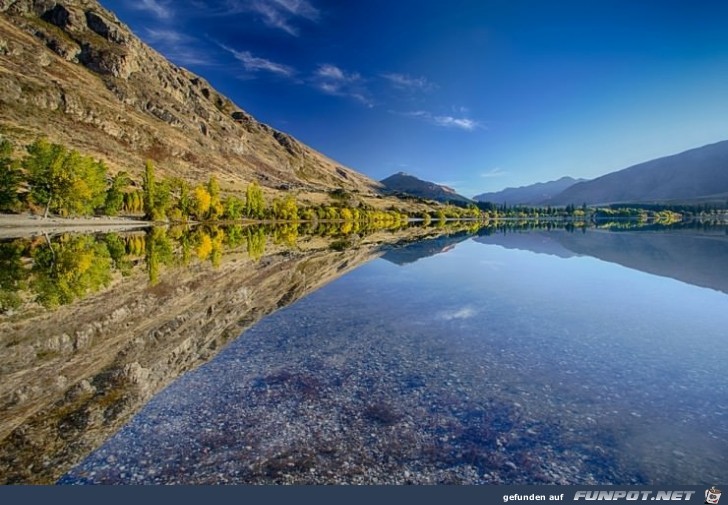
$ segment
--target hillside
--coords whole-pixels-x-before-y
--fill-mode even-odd
[[[338,164],[286,134],[257,121],[199,76],[170,62],[146,45],[110,12],[93,0],[2,0],[0,7],[0,133],[20,147],[42,136],[105,161],[112,171],[125,169],[139,179],[146,158],[154,161],[161,175],[182,177],[192,181],[203,181],[215,173],[225,190],[241,190],[250,180],[257,180],[268,190],[295,190],[300,193],[327,191],[337,187],[373,197],[380,187],[376,181]]]
[[[665,202],[679,200],[685,202],[703,200],[713,196],[724,201],[728,198],[728,141],[723,141],[673,155],[649,161],[588,181],[575,184],[553,198],[550,203],[562,205],[572,204],[642,203]]]
[[[422,180],[416,177],[403,172],[399,172],[388,177],[380,181],[386,193],[393,194],[404,194],[445,203],[472,203],[470,199],[458,194],[451,188],[431,182]]]
[[[496,204],[523,205],[543,205],[548,204],[550,199],[575,184],[579,182],[585,181],[585,179],[576,179],[569,177],[563,177],[558,180],[518,187],[514,188],[510,187],[500,191],[480,194],[473,197],[474,201],[485,202],[490,202]]]

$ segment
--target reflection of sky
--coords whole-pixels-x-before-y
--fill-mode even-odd
[[[658,395],[665,384],[655,380],[658,376],[681,382],[680,389],[698,395],[721,396],[728,409],[728,346],[725,339],[728,326],[728,294],[641,272],[586,256],[564,258],[466,241],[450,253],[420,260],[401,269],[385,262],[375,262],[353,273],[352,280],[383,304],[392,303],[394,313],[400,308],[402,320],[412,319],[411,311],[421,307],[423,315],[434,314],[433,323],[447,321],[446,333],[457,331],[468,333],[472,346],[505,343],[518,353],[518,360],[535,365],[546,359],[556,363],[565,358],[584,381],[613,381],[616,375],[632,374],[628,387],[638,387]],[[559,376],[559,369],[542,373]]]
[[[215,430],[224,430],[246,411],[251,377],[260,378],[279,368],[306,375],[314,361],[318,372],[332,374],[345,385],[357,380],[367,394],[385,394],[405,401],[401,384],[384,381],[381,375],[407,376],[410,365],[422,376],[423,402],[413,410],[431,408],[435,392],[444,390],[455,399],[470,394],[484,404],[492,401],[517,407],[513,418],[543,423],[545,443],[559,441],[570,448],[569,458],[586,458],[580,464],[599,475],[602,466],[624,475],[641,475],[646,482],[672,482],[676,476],[688,483],[712,481],[728,463],[728,353],[724,334],[728,323],[728,295],[583,256],[564,258],[467,241],[458,244],[453,250],[401,266],[382,260],[373,261],[259,322],[207,364],[181,378],[149,403],[133,422],[105,445],[109,448],[90,458],[88,468],[106,461],[107,454],[153,462],[166,447],[185,451],[188,437],[205,446],[197,424],[213,416]],[[601,454],[598,444],[604,445],[604,458],[589,459],[588,454]],[[339,411],[324,404],[327,416]],[[259,437],[255,425],[246,436]]]

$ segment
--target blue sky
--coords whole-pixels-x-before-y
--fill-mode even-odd
[[[336,160],[378,180],[399,171],[451,186],[465,195],[556,179],[564,175],[591,178],[637,163],[728,138],[728,1],[618,0],[541,1],[488,0],[100,0],[145,41],[174,62],[198,74],[259,120],[290,134]]]

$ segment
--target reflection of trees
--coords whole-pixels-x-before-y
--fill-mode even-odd
[[[55,243],[48,242],[47,246],[41,246],[34,249],[32,255],[34,263],[32,269],[33,278],[31,284],[37,295],[37,299],[44,307],[54,307],[71,302],[108,285],[111,279],[112,258],[105,243],[97,240],[92,236],[73,236],[61,236]]]
[[[266,235],[262,227],[256,227],[255,229],[251,228],[247,228],[247,251],[250,258],[254,261],[258,261],[265,253],[266,241]]]
[[[150,284],[158,284],[164,267],[188,267],[195,262],[210,262],[214,268],[221,264],[226,251],[244,248],[251,260],[257,262],[266,254],[270,239],[273,251],[299,248],[301,235],[317,236],[329,240],[335,249],[346,249],[357,246],[365,235],[383,229],[393,229],[391,223],[384,226],[358,221],[318,222],[247,226],[243,225],[157,228],[150,229],[145,233],[113,233],[95,236],[79,236],[63,235],[52,239],[18,240],[0,243],[0,315],[23,305],[24,301],[36,300],[46,307],[53,307],[74,301],[103,288],[109,284],[114,272],[127,276],[136,270],[140,273],[144,264]],[[433,221],[433,226],[442,226],[447,233],[462,232],[470,234],[485,235],[522,230],[538,230],[565,229],[571,231],[583,231],[583,224],[549,221],[503,221],[484,227],[477,221]]]
[[[153,285],[158,282],[160,265],[170,265],[174,258],[172,242],[163,228],[151,228],[147,234],[146,239],[146,259],[147,271],[150,283]]]
[[[24,266],[23,261],[23,256],[26,248],[21,240],[17,240],[10,242],[0,243],[0,314],[21,306],[21,299],[18,292],[25,287],[25,282],[28,276],[28,272]]]

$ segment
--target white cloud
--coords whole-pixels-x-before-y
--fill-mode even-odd
[[[415,77],[407,74],[393,73],[388,73],[380,75],[394,86],[399,89],[411,90],[428,91],[434,90],[438,87],[424,77]]]
[[[505,171],[498,167],[497,167],[485,172],[484,172],[480,174],[480,177],[485,178],[490,178],[501,177],[507,175],[508,173],[509,172]]]
[[[472,131],[482,126],[479,122],[473,119],[465,117],[459,117],[440,115],[435,115],[430,112],[422,110],[399,113],[406,116],[420,119],[441,127],[463,129],[461,130]]]
[[[301,18],[315,22],[319,20],[321,12],[306,0],[255,0],[253,1],[244,3],[243,9],[252,11],[260,15],[263,21],[267,26],[281,30],[293,36],[298,36],[299,32],[294,23],[297,18]]]
[[[246,71],[253,73],[261,71],[269,72],[284,77],[292,77],[296,72],[294,68],[286,65],[274,62],[264,58],[254,56],[248,51],[239,51],[223,46],[227,50],[239,61],[242,63]]]
[[[149,12],[161,19],[167,19],[171,18],[173,14],[172,10],[168,7],[167,2],[163,2],[159,0],[136,0],[138,1],[129,2],[130,6],[139,10],[144,10]]]
[[[480,126],[478,122],[474,120],[467,118],[458,118],[450,116],[435,116],[432,118],[434,123],[440,126],[447,127],[453,127],[469,131],[476,129]]]
[[[365,85],[364,79],[357,73],[349,73],[332,64],[321,64],[314,73],[311,81],[314,86],[322,92],[331,95],[351,98],[363,104],[368,107],[373,107],[374,104],[370,97]]]
[[[212,62],[209,53],[196,48],[197,43],[196,39],[185,34],[171,29],[155,29],[147,28],[143,38],[167,57],[177,63],[184,65],[208,65]]]

